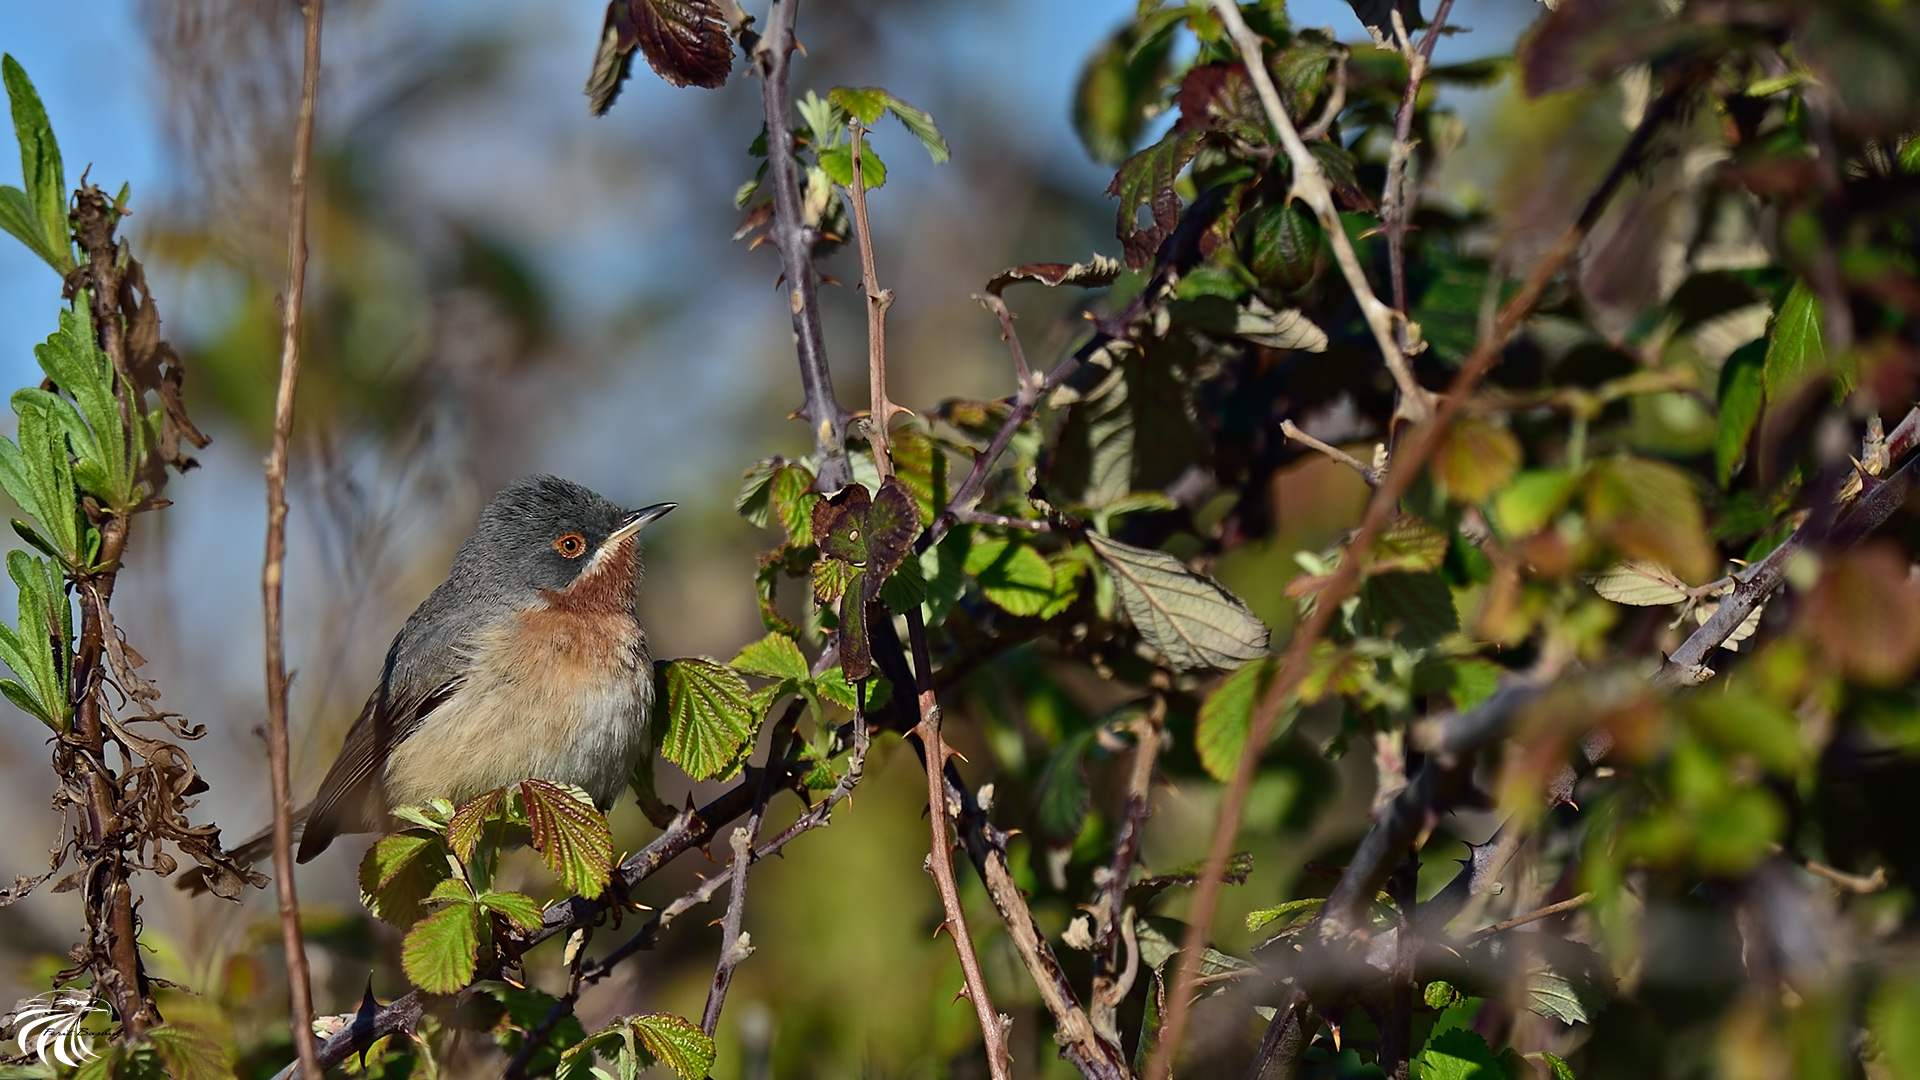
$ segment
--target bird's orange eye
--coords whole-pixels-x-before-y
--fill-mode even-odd
[[[564,557],[570,559],[578,558],[585,553],[587,546],[583,537],[576,533],[570,533],[557,538],[553,543],[553,548]]]

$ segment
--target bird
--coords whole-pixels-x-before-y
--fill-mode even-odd
[[[678,505],[666,502],[628,511],[578,483],[546,474],[515,479],[490,501],[455,555],[448,576],[409,616],[390,645],[382,672],[311,803],[294,814],[302,830],[296,861],[309,863],[343,834],[383,831],[393,809],[444,797],[457,806],[490,790],[534,778],[578,786],[605,812],[624,789],[645,746],[655,687],[647,637],[634,612],[642,568],[638,533]],[[241,861],[257,861],[272,849],[270,829],[231,851]]]

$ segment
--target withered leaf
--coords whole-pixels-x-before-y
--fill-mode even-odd
[[[1201,131],[1170,131],[1163,139],[1126,159],[1106,193],[1120,199],[1116,220],[1116,236],[1121,241],[1127,266],[1138,269],[1150,262],[1162,241],[1172,233],[1180,218],[1180,199],[1173,186],[1176,179],[1201,146]],[[1138,222],[1139,212],[1143,207],[1149,211],[1152,222],[1143,228]]]
[[[732,69],[733,45],[721,6],[714,0],[614,0],[609,5],[585,90],[593,115],[605,115],[631,72],[632,54],[637,46],[654,71],[672,85],[716,88],[723,85]]]
[[[1002,271],[987,282],[984,291],[998,296],[1010,285],[1020,282],[1036,282],[1050,287],[1073,285],[1091,288],[1103,287],[1112,283],[1126,268],[1121,262],[1106,256],[1096,254],[1085,263],[1063,263],[1053,262],[1024,264]]]

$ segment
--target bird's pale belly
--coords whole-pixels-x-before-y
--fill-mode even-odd
[[[393,806],[417,804],[439,796],[458,805],[486,791],[533,777],[582,787],[602,809],[610,807],[624,789],[643,746],[653,698],[652,671],[644,636],[630,619],[543,608],[518,615],[519,622],[477,636],[470,675],[414,732],[390,751],[385,774],[387,798]]]

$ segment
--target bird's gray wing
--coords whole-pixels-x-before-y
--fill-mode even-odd
[[[461,682],[468,642],[477,628],[465,620],[448,617],[437,590],[408,621],[391,646],[380,686],[370,695],[312,803],[297,860],[303,864],[321,853],[339,834],[382,830],[389,810],[383,784],[384,765],[392,748],[414,733],[431,713],[456,690]]]

